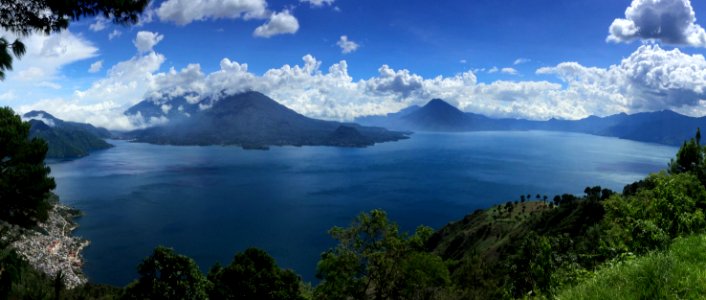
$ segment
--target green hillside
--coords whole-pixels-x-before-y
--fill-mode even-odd
[[[589,279],[573,287],[563,290],[556,294],[556,299],[570,299],[574,300],[587,299],[616,299],[706,299],[706,234],[675,239],[668,251],[651,253],[644,256],[608,264],[600,269]]]

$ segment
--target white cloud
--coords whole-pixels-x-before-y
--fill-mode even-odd
[[[107,72],[106,77],[96,81],[86,90],[79,90],[75,92],[76,98],[88,101],[105,101],[109,100],[116,103],[123,102],[129,104],[134,104],[138,102],[143,98],[145,93],[153,84],[153,73],[159,70],[165,59],[163,55],[153,52],[134,57],[126,61],[121,62],[111,67]]]
[[[500,70],[501,73],[511,75],[517,75],[518,73],[519,72],[515,69],[510,67],[505,67]]]
[[[40,121],[51,127],[54,127],[55,125],[53,119],[49,119],[46,115],[39,113],[41,114],[34,115],[33,117],[29,118],[22,117],[23,121],[36,120]]]
[[[341,49],[343,54],[345,54],[350,53],[355,51],[359,48],[358,44],[348,39],[347,35],[342,35],[337,43],[337,44]]]
[[[643,46],[619,64],[606,69],[585,67],[575,63],[563,63],[555,67],[538,69],[537,74],[554,74],[566,82],[566,86],[546,81],[497,81],[490,83],[478,83],[473,71],[450,76],[423,77],[408,70],[396,70],[386,64],[381,67],[378,75],[364,80],[354,81],[348,74],[348,63],[344,61],[334,64],[325,72],[321,70],[321,62],[309,55],[305,56],[303,65],[282,67],[270,70],[259,76],[248,71],[248,66],[228,59],[221,60],[221,70],[205,75],[198,65],[191,65],[180,71],[157,74],[156,86],[152,97],[163,100],[180,95],[200,95],[190,98],[194,103],[222,91],[233,93],[249,90],[261,91],[294,110],[312,117],[341,120],[348,120],[361,115],[390,113],[412,104],[423,104],[431,98],[441,98],[457,104],[463,109],[496,117],[519,117],[533,119],[563,118],[575,119],[594,114],[602,116],[622,112],[633,112],[673,109],[691,115],[697,114],[706,97],[706,60],[700,55],[687,55],[678,50],[666,51],[656,46]],[[496,68],[496,72],[513,73],[510,71]]]
[[[366,86],[369,91],[380,94],[385,94],[398,95],[401,97],[409,97],[414,92],[421,89],[423,84],[424,79],[421,76],[413,74],[408,70],[401,70],[397,71],[384,64],[379,70],[379,76],[374,78],[369,79],[366,83]]]
[[[95,22],[89,25],[89,29],[92,31],[96,32],[104,30],[109,21],[106,18],[102,17],[97,17],[95,20]]]
[[[135,39],[133,43],[141,54],[147,52],[152,51],[154,46],[158,44],[164,37],[164,36],[158,33],[151,32],[147,31],[139,31],[137,34]]]
[[[466,59],[462,59],[458,62],[461,64],[467,64],[467,60]]]
[[[254,36],[268,38],[275,35],[284,34],[292,34],[297,32],[299,28],[299,24],[297,19],[287,10],[277,13],[272,13],[268,21],[264,24],[256,28],[253,34]]]
[[[300,0],[300,2],[305,3],[307,3],[308,2],[311,6],[316,7],[320,7],[326,5],[331,5],[336,1],[334,0]]]
[[[610,110],[616,106],[618,111],[634,112],[667,109],[671,109],[692,115],[702,107],[702,102],[706,97],[706,61],[703,55],[688,55],[676,49],[670,51],[664,50],[656,45],[643,45],[618,65],[613,65],[606,69],[586,67],[574,62],[563,63],[551,68],[542,68],[537,71],[538,74],[555,74],[568,84],[568,90],[579,95],[587,101],[593,101],[599,104],[595,109]]]
[[[484,68],[474,69],[474,73],[482,72],[486,72],[489,74],[493,74],[500,73],[508,75],[518,75],[519,73],[517,70],[511,67],[506,67],[500,68],[496,66],[494,66],[488,69]]]
[[[20,59],[15,59],[13,63],[13,71],[6,72],[6,79],[0,85],[0,95],[11,88],[17,92],[22,91],[19,97],[23,97],[30,93],[36,93],[34,86],[43,81],[50,82],[58,78],[60,70],[67,65],[96,56],[98,49],[82,37],[67,30],[52,35],[36,34],[21,38],[28,52]],[[16,38],[10,33],[0,30],[0,35],[12,41]]]
[[[265,18],[267,15],[267,4],[266,0],[167,0],[160,5],[156,11],[157,16],[163,21],[173,22],[179,25],[185,25],[195,21],[199,21],[211,19],[235,19],[242,18],[246,19],[257,18]]]
[[[163,55],[152,52],[142,55],[133,57],[129,60],[118,63],[109,69],[105,77],[92,83],[90,87],[84,90],[76,90],[73,96],[68,98],[46,98],[34,103],[26,105],[21,105],[18,111],[23,112],[34,110],[44,110],[61,119],[74,121],[87,122],[94,125],[116,130],[128,130],[163,123],[167,119],[145,119],[141,116],[124,116],[123,113],[126,109],[144,99],[146,93],[154,87],[154,73],[158,71],[165,59]]]
[[[517,58],[513,63],[513,65],[518,65],[528,63],[532,60],[531,59],[525,58]]]
[[[693,9],[690,0],[633,0],[631,4],[625,11],[625,19],[619,18],[614,20],[609,29],[608,41],[615,42],[629,42],[637,39],[646,40],[658,40],[666,44],[679,45],[687,45],[699,47],[706,47],[706,30],[696,23],[696,17]]]
[[[88,72],[92,73],[96,73],[100,71],[102,68],[103,64],[103,60],[99,60],[91,64],[89,68]]]
[[[108,39],[111,40],[122,35],[122,32],[119,30],[115,29],[108,35]]]
[[[116,130],[126,130],[164,123],[166,120],[162,118],[155,118],[146,120],[141,116],[124,116],[123,112],[125,108],[124,103],[108,101],[90,104],[85,104],[78,100],[67,100],[59,98],[48,98],[29,105],[24,105],[19,108],[17,112],[24,113],[34,110],[45,110],[59,119],[86,122],[94,125]]]
[[[558,76],[565,84],[542,81],[497,81],[489,83],[479,82],[473,70],[449,76],[424,77],[406,69],[396,69],[387,65],[380,66],[376,75],[366,79],[354,80],[348,73],[348,64],[344,59],[324,69],[322,62],[307,54],[299,65],[284,65],[257,75],[249,70],[248,64],[225,58],[220,61],[220,69],[210,73],[204,72],[199,64],[190,64],[181,69],[160,70],[165,60],[164,56],[155,52],[141,53],[110,68],[105,77],[94,82],[90,87],[76,91],[72,97],[60,98],[46,97],[34,104],[20,106],[21,110],[42,109],[63,119],[86,122],[114,129],[129,129],[167,122],[165,117],[146,119],[141,115],[123,116],[122,111],[144,99],[152,100],[164,111],[181,110],[170,100],[183,95],[192,104],[208,107],[214,102],[200,102],[206,98],[216,102],[224,95],[251,90],[260,91],[286,106],[310,117],[337,120],[351,120],[358,116],[394,112],[411,105],[422,105],[434,97],[444,99],[464,110],[494,117],[510,117],[536,119],[560,118],[577,119],[593,114],[602,116],[622,112],[629,113],[669,109],[692,115],[706,113],[706,61],[702,55],[687,55],[678,50],[666,51],[655,45],[641,47],[618,64],[606,68],[586,67],[574,62],[567,62],[537,70],[538,74]],[[22,95],[0,89],[0,97],[12,99]],[[496,74],[503,71],[499,68],[495,68]]]

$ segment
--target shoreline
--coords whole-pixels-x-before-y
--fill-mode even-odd
[[[19,255],[23,257],[32,267],[53,279],[60,273],[62,277],[66,289],[71,289],[89,282],[83,271],[84,260],[82,253],[83,249],[90,245],[90,241],[72,235],[73,231],[79,226],[75,219],[81,216],[81,212],[60,203],[57,196],[52,195],[53,208],[49,212],[49,216],[45,222],[39,224],[31,229],[26,229],[15,226],[8,226],[10,233],[17,239],[10,244]]]

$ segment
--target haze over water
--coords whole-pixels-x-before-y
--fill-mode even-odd
[[[308,281],[315,280],[315,269],[320,253],[334,244],[325,231],[335,225],[346,227],[359,212],[381,207],[407,232],[422,224],[438,228],[478,209],[518,199],[523,194],[552,196],[562,193],[582,194],[584,187],[598,185],[621,191],[623,186],[666,167],[677,148],[581,134],[550,132],[476,132],[459,134],[416,133],[408,140],[359,149],[324,147],[275,147],[268,151],[243,150],[236,147],[177,147],[110,141],[117,147],[77,160],[52,164],[52,174],[57,180],[57,193],[65,203],[84,211],[77,234],[93,242],[85,251],[85,271],[93,282],[123,285],[136,277],[136,265],[158,245],[166,245],[195,259],[205,272],[216,262],[228,264],[235,253],[250,247],[259,247],[268,251],[281,266],[293,269]]]

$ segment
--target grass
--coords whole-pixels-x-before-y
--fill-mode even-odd
[[[607,266],[595,272],[595,276],[590,279],[557,294],[555,299],[702,299],[706,299],[706,234],[676,239],[667,251],[655,252],[641,257]]]

